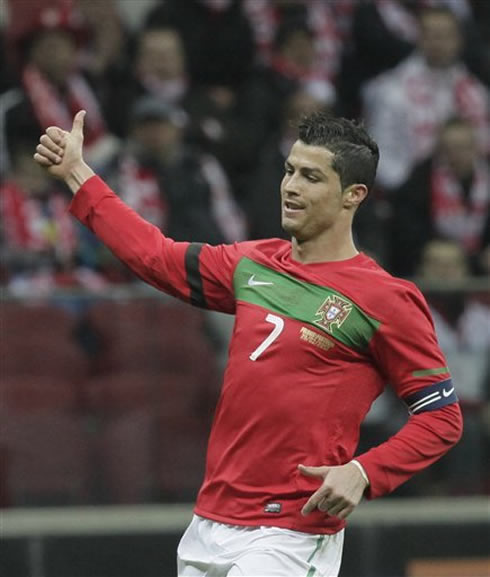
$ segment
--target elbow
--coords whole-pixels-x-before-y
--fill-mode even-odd
[[[462,438],[464,426],[463,423],[463,417],[459,403],[454,403],[444,408],[445,415],[446,431],[445,439],[450,446],[456,445]]]

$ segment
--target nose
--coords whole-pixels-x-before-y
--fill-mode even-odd
[[[286,174],[283,180],[283,191],[286,195],[291,196],[298,196],[300,192],[300,188],[299,179],[297,173],[291,174]]]

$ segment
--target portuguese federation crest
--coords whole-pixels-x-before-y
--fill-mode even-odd
[[[336,295],[330,295],[322,304],[317,311],[315,315],[320,315],[320,318],[314,320],[314,323],[331,334],[333,326],[340,327],[348,317],[352,309],[352,304],[349,302]]]

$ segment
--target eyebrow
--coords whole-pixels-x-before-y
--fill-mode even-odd
[[[309,175],[314,174],[322,177],[327,178],[327,174],[324,172],[319,168],[301,167],[299,169],[301,173]],[[286,160],[284,165],[286,169],[290,167],[294,169],[294,165],[288,160]]]

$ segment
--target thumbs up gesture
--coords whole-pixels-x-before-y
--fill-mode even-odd
[[[85,111],[81,109],[74,117],[72,128],[70,132],[55,126],[49,126],[41,137],[34,156],[34,160],[46,169],[52,176],[64,180],[74,192],[85,179],[94,173],[85,163],[82,155],[83,143],[83,131]]]

